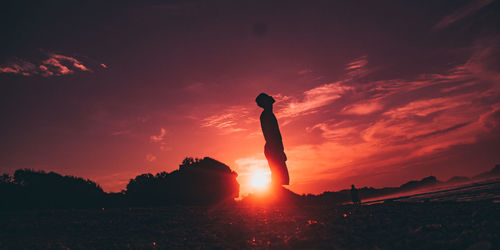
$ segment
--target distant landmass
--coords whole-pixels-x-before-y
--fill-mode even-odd
[[[359,196],[363,199],[369,199],[413,191],[425,188],[438,187],[442,185],[446,185],[462,183],[473,181],[485,180],[486,179],[500,178],[500,164],[497,164],[494,168],[489,171],[484,172],[474,176],[472,178],[461,176],[455,176],[446,181],[440,181],[434,176],[429,176],[419,180],[413,180],[403,184],[398,187],[389,187],[376,189],[372,187],[363,187],[358,190]],[[326,202],[331,203],[342,203],[351,201],[350,189],[346,189],[335,192],[327,191],[318,195],[314,195],[310,194],[301,196],[306,200],[315,203],[322,203]]]
[[[472,178],[461,176],[455,176],[446,181],[448,183],[458,183],[470,181],[474,180],[478,180],[494,178],[500,177],[500,164],[497,164],[492,170],[481,173],[472,177]]]
[[[500,164],[497,164],[492,170],[485,172],[479,174],[473,177],[472,179],[484,179],[495,178],[500,176]]]

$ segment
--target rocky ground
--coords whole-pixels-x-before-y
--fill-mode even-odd
[[[388,202],[363,206],[355,208],[349,205],[345,206],[252,206],[240,204],[233,204],[214,208],[177,206],[160,208],[132,208],[68,210],[18,211],[0,211],[0,248],[25,248],[29,249],[42,248],[203,248],[315,248],[342,249],[499,249],[500,204],[490,200],[469,202]]]

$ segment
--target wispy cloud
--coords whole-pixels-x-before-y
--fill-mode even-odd
[[[0,73],[21,74],[19,75],[29,76],[33,74],[33,72],[38,72],[37,66],[35,64],[22,60],[15,60],[15,61],[7,63],[7,64],[0,65]]]
[[[110,133],[111,136],[117,136],[130,134],[133,131],[129,130],[118,130],[120,131],[115,131]]]
[[[67,67],[71,67],[83,71],[91,71],[79,61],[75,58],[57,54],[49,54],[49,59],[43,61],[43,64],[52,66],[58,69],[61,74],[67,74],[73,72]],[[69,66],[65,66],[61,64],[64,63],[69,64]]]
[[[348,62],[345,68],[346,72],[346,78],[339,81],[324,84],[305,91],[299,97],[286,96],[281,100],[277,100],[278,102],[282,101],[281,105],[285,107],[278,112],[278,116],[284,118],[314,113],[323,107],[328,105],[345,95],[350,91],[355,89],[352,86],[352,82],[364,76],[371,71],[366,68],[368,60],[366,55],[354,59],[350,62]],[[373,103],[372,106],[368,107],[369,104],[364,104],[364,106],[351,107],[353,113],[373,112],[378,109]]]
[[[368,62],[366,55],[361,57],[357,58],[352,61],[349,63],[347,65],[345,69],[348,70],[354,70],[363,68]]]
[[[165,128],[161,128],[160,130],[160,134],[156,135],[154,135],[150,136],[150,141],[154,143],[159,143],[164,141],[166,136],[166,130]]]
[[[254,122],[256,118],[251,118],[249,109],[245,107],[241,106],[231,106],[231,107],[224,109],[216,114],[207,117],[202,120],[201,127],[209,127],[219,129],[221,132],[221,134],[227,134],[249,130],[245,126],[250,122]]]
[[[347,91],[351,89],[351,87],[342,84],[342,82],[334,82],[319,86],[309,90],[305,91],[301,99],[294,99],[287,103],[287,105],[284,109],[279,112],[279,117],[291,117],[315,112],[320,108],[331,103],[339,98]]]
[[[492,0],[476,0],[456,10],[452,13],[442,18],[438,23],[434,25],[433,29],[436,30],[445,28],[454,23],[478,11],[482,8],[492,3],[494,1]]]
[[[0,73],[5,73],[16,74],[26,76],[33,76],[38,75],[46,77],[67,75],[72,74],[78,71],[92,72],[92,70],[81,61],[73,57],[67,56],[60,54],[53,53],[45,54],[47,58],[43,60],[39,63],[32,63],[25,60],[17,59],[7,63],[0,65]],[[100,67],[107,68],[107,66],[101,63]]]
[[[304,69],[297,72],[298,75],[304,75],[308,74],[312,72],[312,70],[308,69]]]
[[[362,137],[365,142],[381,145],[391,145],[412,144],[434,136],[442,135],[446,132],[453,132],[450,128],[455,127],[456,129],[461,128],[478,120],[480,113],[485,112],[485,107],[479,107],[471,106],[473,102],[473,95],[462,95],[456,97],[428,99],[411,102],[402,107],[391,109],[382,114],[372,125],[360,132]],[[464,142],[468,142],[473,139],[474,135],[470,134],[461,138]],[[440,138],[441,143],[451,138],[455,143],[457,141],[454,136],[449,138]],[[466,124],[463,126],[456,126],[460,124]],[[435,142],[431,141],[428,143],[432,144]]]
[[[190,92],[199,92],[204,90],[206,85],[205,83],[201,82],[196,82],[189,84],[183,89]]]
[[[145,157],[148,162],[152,162],[156,160],[157,158],[155,155],[151,154],[147,154]]]
[[[382,110],[383,106],[382,104],[374,100],[374,101],[358,103],[352,105],[346,106],[343,110],[344,113],[349,114],[364,115],[369,114]]]
[[[171,148],[167,146],[166,138],[167,134],[167,130],[164,128],[160,128],[160,133],[156,135],[151,135],[150,138],[150,142],[153,143],[159,144],[161,150],[167,150],[171,149]]]

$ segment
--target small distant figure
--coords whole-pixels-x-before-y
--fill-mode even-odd
[[[284,148],[281,135],[276,117],[273,113],[273,104],[275,101],[272,97],[264,93],[257,95],[256,102],[258,106],[264,109],[260,117],[261,126],[266,143],[265,145],[264,152],[270,167],[273,186],[289,185],[289,175],[286,163],[287,158],[284,152]]]
[[[354,183],[351,187],[351,196],[353,204],[353,205],[358,206],[361,204],[361,201],[359,197],[358,190],[354,185]]]

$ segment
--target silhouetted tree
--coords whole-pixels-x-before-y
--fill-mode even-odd
[[[13,182],[13,177],[8,174],[3,174],[0,178],[0,208],[17,208],[21,206],[20,202],[23,194],[21,188]]]
[[[4,174],[0,181],[0,191],[2,197],[6,197],[6,202],[1,204],[1,208],[78,208],[97,207],[102,205],[105,193],[97,184],[91,181],[71,176],[65,176],[52,172],[36,171],[28,169],[20,169],[15,171],[13,178]]]
[[[12,179],[10,175],[8,174],[4,174],[0,176],[0,184],[4,184],[11,183],[11,179]]]

